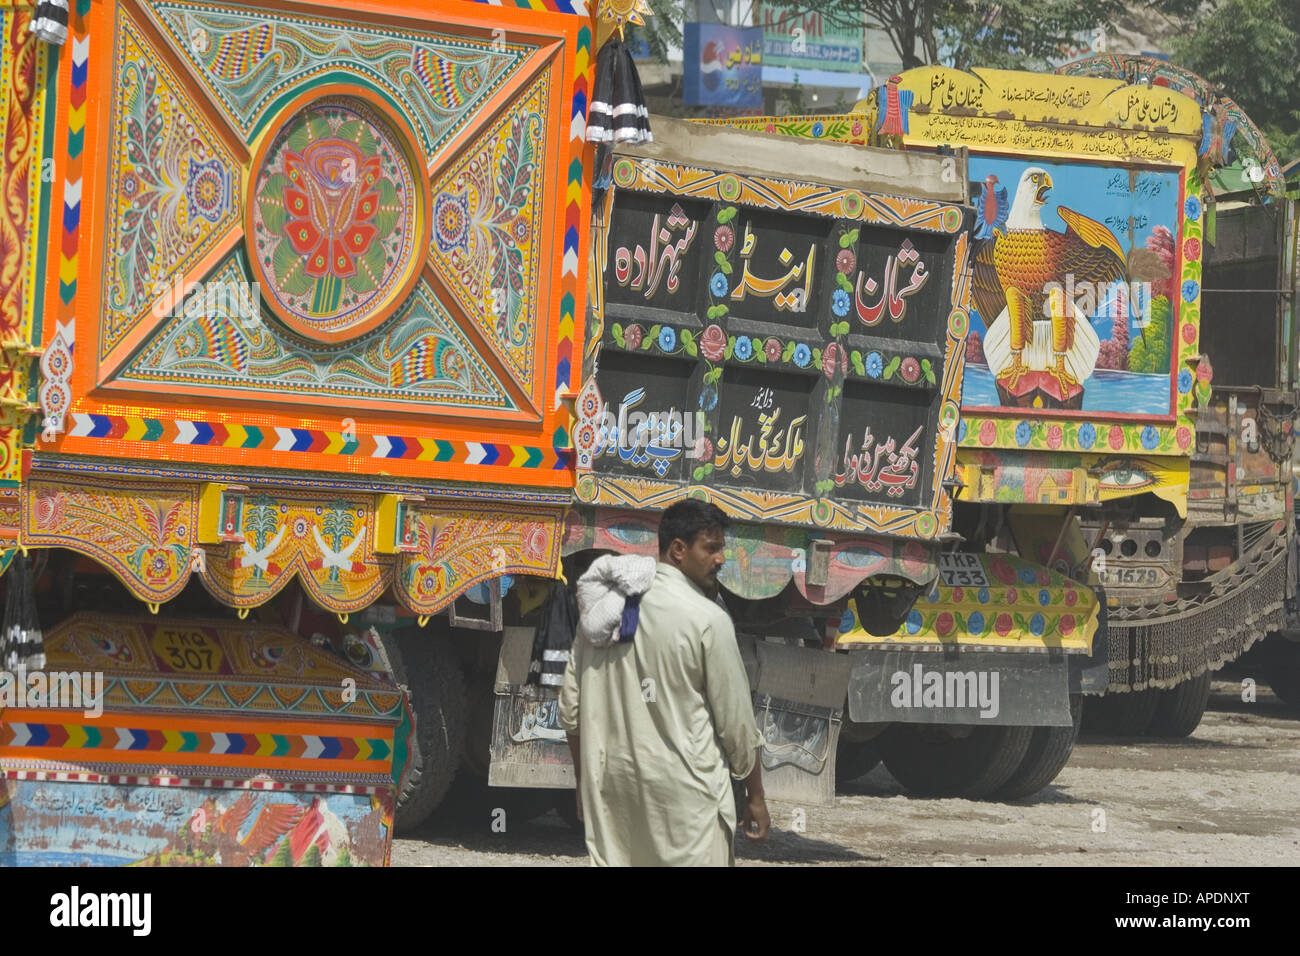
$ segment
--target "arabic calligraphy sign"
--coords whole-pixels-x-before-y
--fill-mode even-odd
[[[868,195],[846,189],[840,202],[800,208],[800,189],[785,188],[797,201],[754,201],[777,193],[736,177],[693,170],[709,186],[687,187],[680,172],[650,160],[618,159],[606,230],[607,266],[603,281],[603,329],[594,391],[584,389],[578,422],[579,471],[587,460],[597,484],[579,482],[579,496],[599,501],[602,476],[689,487],[749,491],[766,501],[789,500],[794,520],[814,524],[837,509],[869,527],[887,509],[937,509],[943,495],[940,484],[952,466],[959,376],[953,367],[967,320],[958,280],[965,262],[969,210],[950,205],[950,215],[925,218],[927,201],[877,203],[870,214],[878,220],[882,209],[904,209],[910,220],[883,223],[868,219]],[[809,188],[808,203],[828,190]],[[924,524],[934,534],[941,520]]]

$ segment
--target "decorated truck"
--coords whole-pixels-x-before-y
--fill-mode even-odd
[[[33,6],[19,1],[0,9],[4,134],[0,354],[6,382],[0,420],[0,539],[6,571],[5,659],[0,687],[0,863],[300,865],[384,865],[398,805],[426,811],[442,797],[461,759],[469,718],[463,677],[485,628],[500,627],[500,596],[514,575],[557,576],[573,484],[571,394],[578,381],[587,260],[591,152],[583,137],[595,23],[581,0],[372,2],[72,0],[67,30],[32,34]]]
[[[1106,596],[1106,641],[1093,652],[1106,665],[1102,681],[1084,685],[1088,725],[1101,732],[1182,736],[1196,728],[1206,704],[1211,672],[1284,624],[1285,606],[1295,598],[1295,532],[1291,489],[1292,417],[1295,411],[1295,204],[1287,199],[1276,159],[1258,131],[1237,105],[1200,79],[1161,62],[1137,57],[1099,57],[1062,67],[1061,75],[926,67],[893,76],[849,115],[743,119],[732,124],[805,138],[884,145],[910,152],[969,151],[968,193],[976,208],[970,318],[962,396],[955,529],[975,552],[1033,559],[1073,579],[1101,585]],[[927,617],[921,604],[911,622],[919,635],[953,629],[956,618]],[[995,577],[1018,594],[1035,583],[1004,566]],[[1212,177],[1236,199],[1218,216]]]
[[[751,674],[769,795],[823,803],[833,798],[836,775],[855,777],[881,759],[914,792],[1018,797],[1048,784],[1067,761],[1077,729],[1078,694],[1101,615],[1095,592],[1031,558],[957,550],[953,507],[971,287],[974,217],[967,193],[967,158],[810,142],[656,118],[654,145],[617,150],[607,163],[608,189],[594,198],[592,305],[574,438],[578,480],[564,548],[570,561],[609,551],[655,553],[656,513],[685,494],[713,501],[733,518],[721,580]]]

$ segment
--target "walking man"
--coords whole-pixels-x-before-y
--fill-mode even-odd
[[[716,602],[727,518],[717,506],[690,497],[666,509],[659,524],[659,561],[634,556],[599,558],[578,583],[581,618],[559,700],[559,721],[567,732],[578,784],[578,809],[592,862],[597,865],[734,865],[735,802],[729,778],[745,780],[744,833],[751,839],[765,839],[771,827],[762,788],[759,756],[762,740],[754,718],[749,687],[729,614]]]

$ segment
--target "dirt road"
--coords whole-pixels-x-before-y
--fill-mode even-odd
[[[771,803],[774,831],[767,844],[738,847],[740,865],[806,864],[867,865],[1146,865],[1300,865],[1300,714],[1287,710],[1261,685],[1256,703],[1243,703],[1240,682],[1215,681],[1208,714],[1192,737],[1182,740],[1083,738],[1055,783],[1030,799],[1008,804],[905,797],[883,766],[844,788],[832,809]],[[495,832],[491,806],[464,818],[434,820],[419,835],[394,842],[393,865],[586,865],[582,836],[570,831],[553,811],[530,822],[504,820],[505,832]]]

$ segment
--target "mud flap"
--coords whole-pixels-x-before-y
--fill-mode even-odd
[[[848,695],[849,715],[855,723],[908,723],[1071,727],[1072,719],[1069,708],[1069,664],[1064,654],[1050,652],[1041,654],[974,652],[951,653],[903,650],[866,650],[852,652]]]
[[[526,685],[535,629],[530,627],[505,627],[494,686],[494,707],[488,782],[490,786],[530,788],[573,788],[576,783],[565,730],[558,723],[558,687]]]
[[[1097,630],[1092,639],[1092,648],[1088,655],[1075,654],[1069,655],[1069,690],[1071,694],[1101,695],[1106,692],[1109,678],[1108,659],[1109,652],[1108,637],[1108,608],[1103,589],[1099,587],[1094,589],[1099,599],[1099,621]]]
[[[833,806],[835,790],[835,764],[837,744],[843,716],[842,710],[849,678],[849,657],[815,648],[762,641],[742,637],[738,638],[753,694],[756,722],[764,738],[762,760],[764,788],[767,798],[816,806]]]

